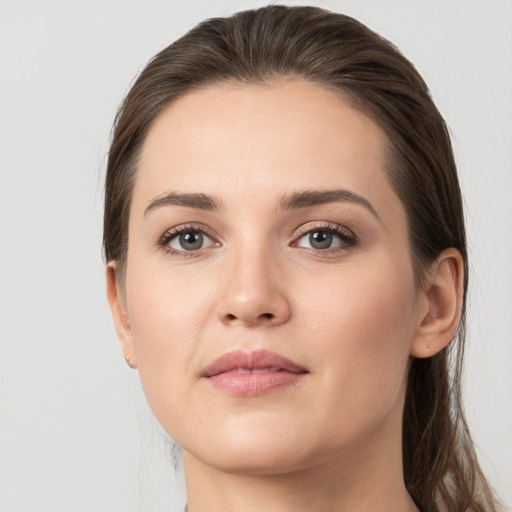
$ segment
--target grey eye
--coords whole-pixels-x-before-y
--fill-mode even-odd
[[[312,248],[317,249],[325,249],[330,248],[333,241],[333,234],[329,232],[325,231],[314,231],[309,234],[309,243]]]
[[[333,227],[322,226],[314,227],[308,231],[303,233],[292,245],[318,251],[323,251],[331,249],[337,249],[341,250],[353,247],[356,243],[355,235],[347,228],[341,226],[333,225]]]
[[[344,244],[343,236],[325,229],[316,229],[306,233],[298,239],[297,246],[317,250],[323,250],[338,247]]]
[[[170,247],[176,250],[187,251],[191,251],[201,249],[212,244],[212,240],[210,238],[199,231],[194,231],[190,230],[179,234],[172,238],[172,239],[169,243]]]

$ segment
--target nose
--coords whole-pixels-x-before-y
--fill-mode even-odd
[[[256,251],[252,250],[241,254],[235,255],[229,263],[222,295],[218,304],[217,312],[220,320],[226,325],[241,325],[249,327],[262,326],[272,327],[283,324],[290,318],[291,312],[290,305],[287,294],[286,280],[284,274],[275,260],[277,256],[273,256],[267,251]]]

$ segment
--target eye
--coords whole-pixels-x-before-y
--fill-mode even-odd
[[[183,226],[171,230],[164,234],[158,245],[160,245],[172,253],[181,253],[192,252],[207,248],[215,244],[214,240],[200,229],[195,227]]]
[[[303,233],[296,241],[294,245],[305,248],[316,250],[343,249],[355,245],[356,241],[355,236],[347,229],[340,226],[330,225],[325,227],[324,226],[311,229]]]
[[[182,233],[178,234],[171,239],[168,243],[169,246],[176,250],[182,250],[189,251],[201,249],[205,247],[205,245],[209,245],[213,242],[209,237],[198,231],[189,231]]]

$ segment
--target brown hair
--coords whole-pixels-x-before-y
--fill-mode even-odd
[[[488,512],[498,505],[478,464],[461,406],[461,379],[464,344],[468,265],[461,194],[449,136],[445,123],[430,97],[426,84],[410,62],[391,44],[354,19],[313,7],[271,6],[203,22],[153,58],[139,76],[118,111],[108,162],[105,199],[104,246],[106,260],[116,262],[118,280],[122,284],[126,261],[129,210],[138,156],[151,124],[167,105],[178,97],[204,85],[225,82],[266,83],[280,77],[297,77],[336,91],[384,129],[389,138],[388,170],[390,181],[404,204],[408,216],[411,250],[419,283],[426,268],[447,247],[459,249],[464,261],[465,273],[463,311],[456,338],[447,349],[428,359],[411,359],[403,421],[403,456],[405,485],[421,511],[465,511]]]

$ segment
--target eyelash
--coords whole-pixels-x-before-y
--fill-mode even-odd
[[[326,222],[314,225],[306,225],[300,228],[294,237],[293,243],[289,244],[293,247],[298,247],[304,250],[320,254],[327,254],[346,250],[356,245],[358,241],[354,233],[349,229],[336,224]],[[158,241],[158,246],[162,248],[166,253],[184,258],[197,256],[204,248],[189,251],[185,250],[177,250],[169,246],[171,241],[182,234],[195,232],[205,235],[213,241],[212,246],[218,246],[220,245],[212,231],[201,225],[189,224],[185,224],[168,230]],[[341,242],[341,246],[323,249],[318,249],[302,247],[298,245],[298,241],[307,235],[316,232],[326,232],[330,234],[338,236]]]
[[[292,246],[299,247],[297,242],[306,235],[318,232],[326,232],[330,234],[338,236],[341,242],[339,247],[335,247],[323,249],[306,248],[302,247],[302,249],[314,252],[320,254],[326,254],[343,251],[355,246],[357,244],[358,240],[355,234],[347,228],[333,223],[326,222],[314,225],[306,225],[300,228],[294,239]]]
[[[164,235],[159,239],[158,244],[166,253],[184,258],[192,257],[196,256],[201,249],[188,251],[184,250],[177,250],[169,246],[171,241],[182,234],[191,233],[200,233],[205,235],[213,241],[212,245],[216,246],[220,245],[215,236],[211,231],[204,226],[192,224],[185,224],[171,229],[164,233]]]

